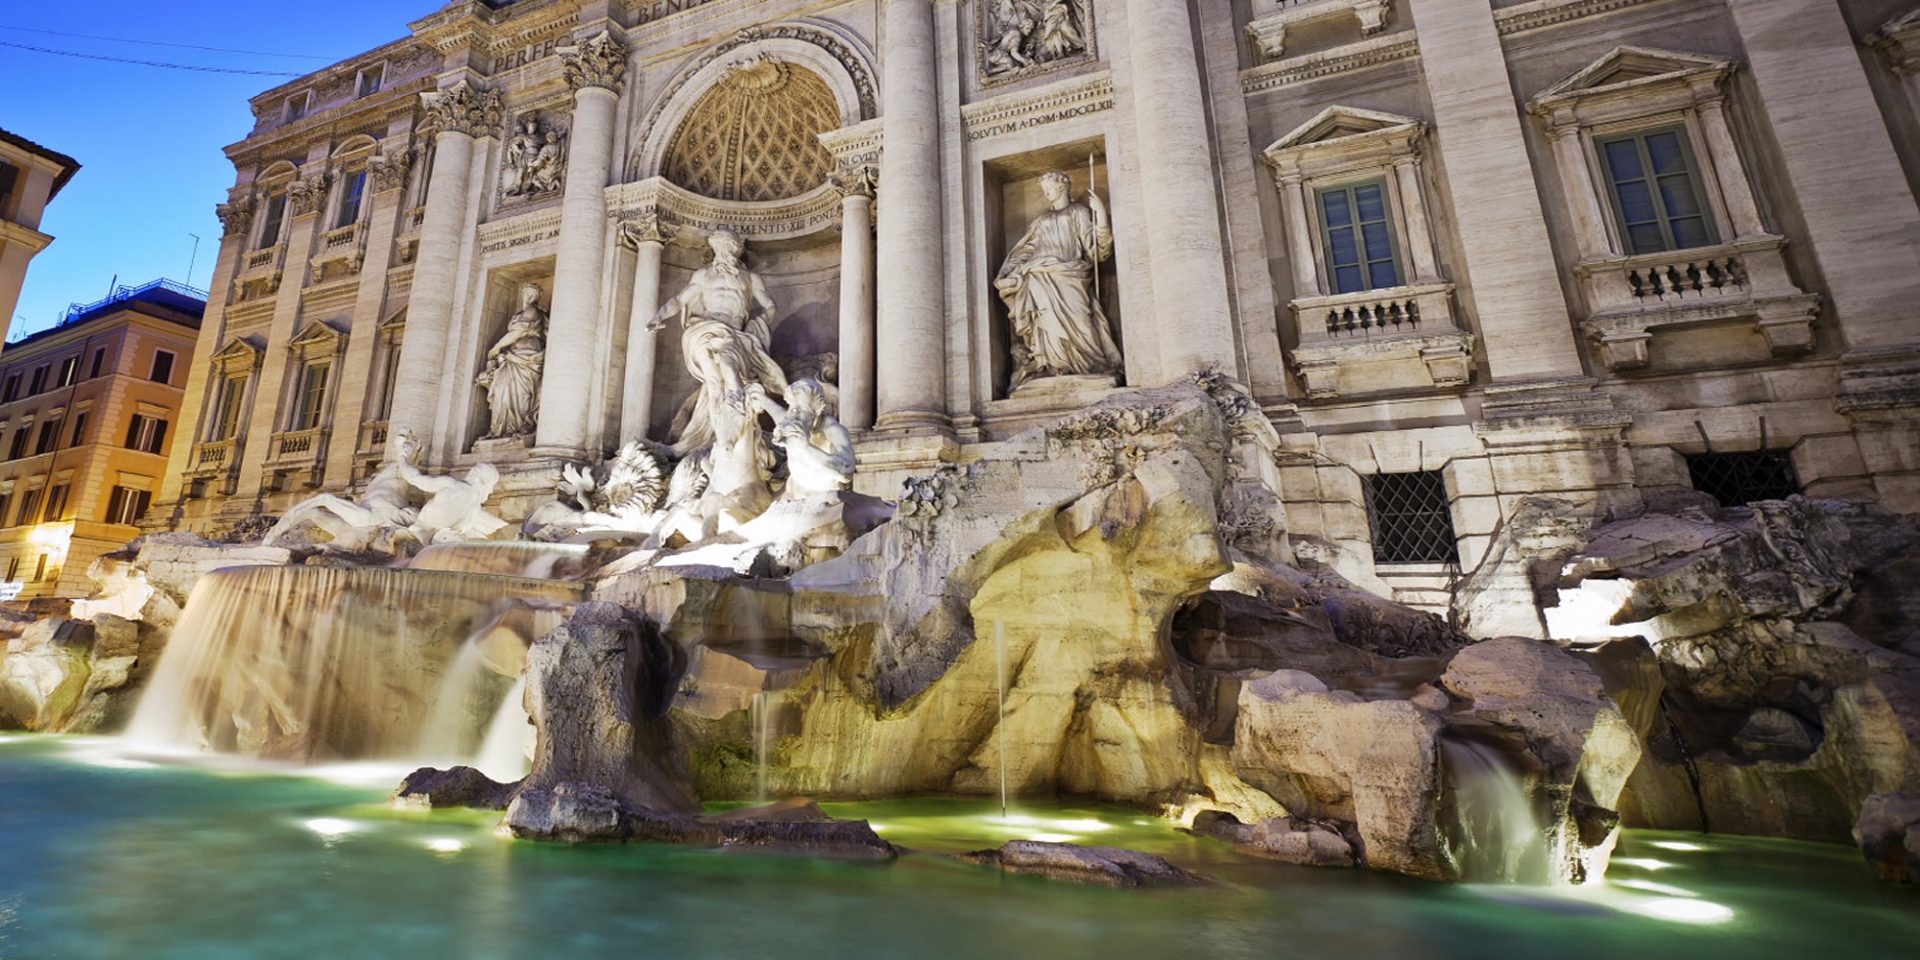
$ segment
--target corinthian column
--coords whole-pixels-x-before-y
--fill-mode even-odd
[[[438,130],[409,302],[407,330],[400,350],[403,375],[396,379],[390,429],[408,429],[424,441],[432,434],[434,412],[440,396],[454,304],[461,233],[465,220],[475,139],[491,135],[501,122],[502,102],[498,92],[480,90],[463,80],[448,89],[422,96],[430,121]]]
[[[1169,379],[1213,366],[1238,377],[1233,323],[1228,294],[1220,216],[1206,118],[1211,111],[1203,95],[1189,6],[1186,0],[1126,0],[1130,82],[1139,169],[1151,180],[1141,193],[1151,267],[1152,300],[1161,349],[1162,376]]]
[[[557,249],[554,285],[540,395],[540,413],[535,446],[563,456],[583,453],[588,438],[596,321],[600,312],[607,223],[605,192],[611,169],[616,107],[626,67],[626,45],[605,30],[577,45],[560,49],[564,73],[575,99]]]
[[[636,264],[632,287],[631,306],[623,382],[621,416],[621,443],[646,439],[650,420],[658,334],[648,326],[660,305],[661,269],[665,244],[671,239],[672,228],[660,222],[657,216],[650,214],[622,223],[620,241],[636,251]]]
[[[842,215],[839,335],[839,420],[851,430],[864,430],[873,424],[874,361],[875,357],[874,322],[875,263],[872,213],[874,184],[872,168],[862,165],[843,167],[835,179],[842,196]]]
[[[887,0],[883,30],[882,93],[885,144],[878,189],[888,200],[878,208],[876,351],[887,359],[877,383],[878,428],[946,430],[945,301],[939,110],[936,86],[938,52],[935,41],[933,0]]]

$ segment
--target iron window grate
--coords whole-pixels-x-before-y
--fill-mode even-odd
[[[1380,563],[1451,563],[1457,561],[1457,545],[1444,481],[1439,470],[1409,473],[1378,474],[1364,477],[1364,491],[1375,562]]]
[[[1737,506],[1757,501],[1782,499],[1802,492],[1788,452],[1773,450],[1748,452],[1695,454],[1685,456],[1694,489],[1711,496],[1723,507]]]

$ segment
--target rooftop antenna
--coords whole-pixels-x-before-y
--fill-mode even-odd
[[[190,264],[185,281],[186,286],[193,287],[192,281],[195,269],[197,265],[197,249],[201,239],[197,234],[187,233],[194,241],[190,260]]]

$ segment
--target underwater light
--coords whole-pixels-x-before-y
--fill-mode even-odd
[[[359,825],[351,821],[335,818],[314,818],[303,821],[302,826],[328,840],[338,839],[359,829]]]
[[[1704,846],[1694,843],[1682,841],[1651,841],[1650,845],[1659,849],[1678,852],[1700,852],[1706,850]]]
[[[1733,919],[1734,912],[1724,905],[1697,899],[1661,898],[1649,900],[1635,905],[1631,908],[1650,917],[1685,923],[1721,923]]]
[[[1671,868],[1675,865],[1662,860],[1647,858],[1613,858],[1612,863],[1619,865],[1653,871]]]
[[[1033,833],[1026,838],[1033,841],[1059,843],[1071,842],[1077,839],[1077,835],[1072,834],[1042,831]]]
[[[468,844],[459,839],[447,837],[438,837],[425,840],[424,846],[435,853],[449,854],[458,853],[464,850]]]
[[[1648,880],[1632,879],[1608,881],[1614,885],[1640,891],[1665,895],[1665,896],[1691,898],[1699,896],[1694,892],[1679,887]]]
[[[1100,820],[1089,818],[1049,821],[1048,825],[1059,829],[1080,832],[1094,832],[1109,829],[1111,825]]]

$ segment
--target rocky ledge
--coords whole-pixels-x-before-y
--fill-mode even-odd
[[[1148,886],[1189,886],[1209,883],[1206,878],[1179,868],[1160,857],[1128,849],[1025,840],[1014,840],[994,849],[961,854],[958,858],[968,862],[996,866],[1005,873],[1036,875],[1055,879],[1125,888]]]

